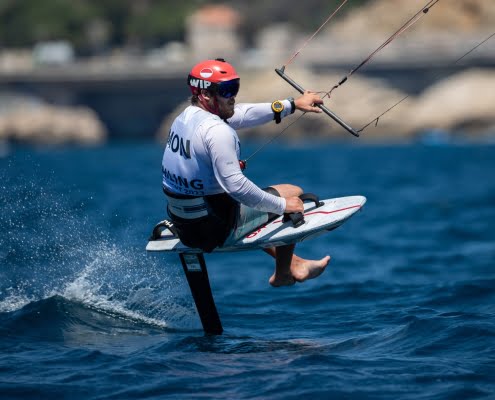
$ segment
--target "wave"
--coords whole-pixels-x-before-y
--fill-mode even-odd
[[[56,295],[42,300],[31,302],[20,309],[12,312],[0,314],[0,331],[3,339],[14,338],[17,342],[21,337],[25,340],[56,342],[64,342],[70,337],[77,337],[83,340],[93,336],[138,335],[152,335],[176,330],[168,324],[166,320],[151,318],[138,312],[131,311],[120,305],[110,302],[101,302],[96,305],[89,302],[82,302],[67,299],[58,295]],[[177,315],[181,314],[186,318],[191,311],[182,309],[175,304],[163,304],[164,312]]]
[[[135,244],[130,241],[137,235],[125,231],[135,227],[128,224],[118,230],[106,230],[97,224],[102,220],[101,208],[107,205],[92,198],[84,198],[77,190],[61,188],[58,181],[49,179],[43,183],[36,182],[24,172],[17,173],[11,164],[7,176],[5,170],[0,175],[9,189],[0,199],[2,210],[0,217],[0,229],[7,234],[0,235],[0,258],[2,265],[0,272],[0,315],[8,321],[12,318],[29,318],[40,325],[35,328],[43,330],[43,320],[51,321],[54,316],[53,326],[61,329],[72,312],[86,315],[82,321],[78,320],[71,326],[92,324],[97,315],[105,314],[116,320],[127,320],[138,321],[152,327],[172,329],[195,329],[200,327],[193,302],[179,264],[164,257],[158,258],[145,253],[142,241]],[[36,320],[35,315],[41,315],[41,321]],[[64,309],[64,315],[60,314],[59,309]],[[96,323],[96,330],[102,328]]]
[[[81,264],[79,258],[73,260],[68,256],[62,265],[47,262],[42,268],[22,270],[22,274],[11,273],[4,282],[9,286],[0,291],[0,313],[30,312],[31,308],[42,306],[44,302],[56,298],[59,305],[62,300],[99,312],[104,312],[117,318],[138,321],[157,327],[177,329],[192,329],[199,328],[196,312],[182,273],[176,265],[157,259],[131,249],[123,250],[113,245],[102,242],[94,246],[86,246],[86,264]],[[43,306],[42,311],[51,316],[50,310]]]

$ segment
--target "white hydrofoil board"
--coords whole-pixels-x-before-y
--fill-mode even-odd
[[[247,250],[292,244],[316,237],[341,225],[354,214],[362,208],[366,201],[365,196],[350,196],[323,200],[323,205],[316,207],[315,203],[305,203],[304,224],[298,227],[294,227],[291,221],[283,222],[282,216],[262,226],[244,237],[234,244],[216,249],[214,251],[229,252]],[[170,230],[164,229],[158,239],[149,241],[146,247],[146,251],[157,251],[183,253],[201,253],[202,249],[196,249],[185,246]]]

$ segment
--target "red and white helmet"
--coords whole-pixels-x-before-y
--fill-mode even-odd
[[[227,98],[232,97],[237,95],[240,85],[240,79],[233,66],[220,57],[214,60],[206,60],[197,64],[192,68],[187,81],[193,95],[199,95],[202,89],[206,89],[212,91],[221,96]]]

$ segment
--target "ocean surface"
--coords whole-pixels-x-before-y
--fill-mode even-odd
[[[251,161],[245,173],[260,186],[290,181],[324,198],[361,194],[369,200],[363,209],[337,230],[300,245],[296,253],[309,259],[331,254],[331,264],[320,278],[290,287],[272,289],[267,281],[273,271],[273,261],[263,252],[206,255],[212,288],[225,331],[221,337],[204,335],[177,255],[146,254],[145,247],[154,224],[165,217],[164,200],[161,190],[161,146],[155,143],[113,143],[102,147],[44,149],[12,147],[0,156],[0,399],[364,399],[495,399],[495,145],[458,144],[358,145],[310,142],[303,144],[273,143]],[[248,156],[257,146],[248,143],[242,150]]]

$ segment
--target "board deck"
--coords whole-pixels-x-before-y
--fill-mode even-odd
[[[328,199],[321,201],[322,205],[317,207],[315,203],[305,203],[304,224],[298,227],[294,227],[291,221],[283,222],[282,216],[260,227],[232,245],[214,249],[218,252],[231,252],[292,244],[313,238],[338,227],[363,207],[366,201],[365,196],[350,196],[338,198]],[[185,246],[169,229],[164,229],[158,239],[149,241],[146,250],[152,252],[198,253],[202,253],[202,249],[195,249]]]

